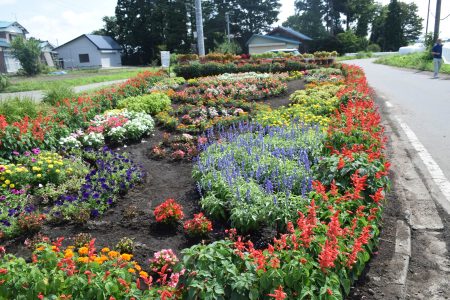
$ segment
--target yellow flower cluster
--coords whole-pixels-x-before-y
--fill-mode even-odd
[[[56,184],[63,181],[64,176],[69,176],[74,174],[73,164],[69,161],[57,153],[51,152],[43,152],[35,157],[29,157],[24,164],[16,163],[18,164],[0,164],[0,184],[2,188],[22,188],[27,185],[31,185],[40,183],[44,184],[51,182]]]

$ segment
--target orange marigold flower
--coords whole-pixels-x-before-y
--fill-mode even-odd
[[[106,253],[110,252],[110,249],[107,247],[104,248],[103,249],[102,247],[101,252]]]
[[[124,253],[124,254],[121,255],[121,257],[123,260],[130,261],[133,256],[134,255]]]
[[[87,263],[89,262],[89,258],[87,257],[78,257],[77,261],[83,263]]]
[[[131,268],[129,268],[128,271],[129,273],[133,273],[133,274],[137,271],[135,269]]]
[[[79,255],[87,255],[89,253],[89,249],[86,247],[80,247],[78,251]]]
[[[118,257],[120,255],[119,252],[115,251],[110,251],[109,253],[108,251],[108,256],[112,259]]]

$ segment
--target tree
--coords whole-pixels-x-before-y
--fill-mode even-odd
[[[325,25],[324,27],[322,18],[324,14],[324,8],[323,4],[321,0],[296,0],[295,3],[296,10],[295,15],[288,17],[287,21],[283,22],[283,26],[290,27],[309,36],[314,39],[318,39],[326,35]]]
[[[203,7],[204,27],[204,34],[206,38],[205,45],[206,49],[213,50],[216,44],[224,42],[226,38],[226,22],[225,15],[227,12],[230,16],[230,30],[242,49],[246,48],[245,44],[252,35],[262,33],[270,30],[272,24],[277,21],[278,16],[281,5],[279,0],[233,0],[229,1],[221,0],[204,1]]]
[[[104,24],[103,28],[93,31],[92,34],[110,36],[116,39],[118,38],[119,33],[119,29],[117,23],[117,18],[114,16],[106,16],[102,19],[104,23]]]
[[[21,64],[22,68],[27,75],[33,76],[38,74],[41,72],[41,68],[40,57],[41,53],[40,42],[33,38],[27,39],[19,37],[15,37],[11,42],[12,54],[18,59]]]
[[[388,6],[388,11],[385,23],[384,25],[385,29],[385,50],[396,51],[398,50],[402,43],[402,33],[401,8],[397,0],[391,0]]]
[[[190,38],[188,34],[188,13],[185,1],[179,0],[118,0],[115,13],[116,21],[111,17],[105,21],[105,27],[108,28],[108,20],[112,32],[116,31],[116,37],[119,42],[124,48],[125,62],[135,64],[140,64],[149,63],[159,55],[159,50],[166,50],[180,52],[186,52],[190,47]]]
[[[402,2],[398,2],[395,0],[391,0],[391,3],[387,6],[378,6],[375,8],[375,12],[372,24],[372,30],[370,38],[371,42],[376,43],[381,46],[383,50],[397,51],[399,47],[407,45],[415,40],[420,36],[422,29],[422,19],[417,15],[418,7],[413,3],[409,4]]]

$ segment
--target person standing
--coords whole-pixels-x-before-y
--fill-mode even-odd
[[[431,54],[433,55],[434,73],[434,77],[432,78],[438,78],[438,74],[442,64],[442,40],[438,38],[435,45],[433,47],[431,51]]]

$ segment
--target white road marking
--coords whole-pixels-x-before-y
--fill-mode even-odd
[[[393,106],[389,101],[385,101],[386,106],[390,108],[394,107]]]
[[[419,140],[414,132],[410,128],[407,124],[402,121],[398,116],[394,116],[405,133],[413,147],[417,151],[419,156],[422,160],[431,175],[431,177],[435,183],[439,188],[449,203],[450,203],[450,183],[441,169],[424,146]]]

